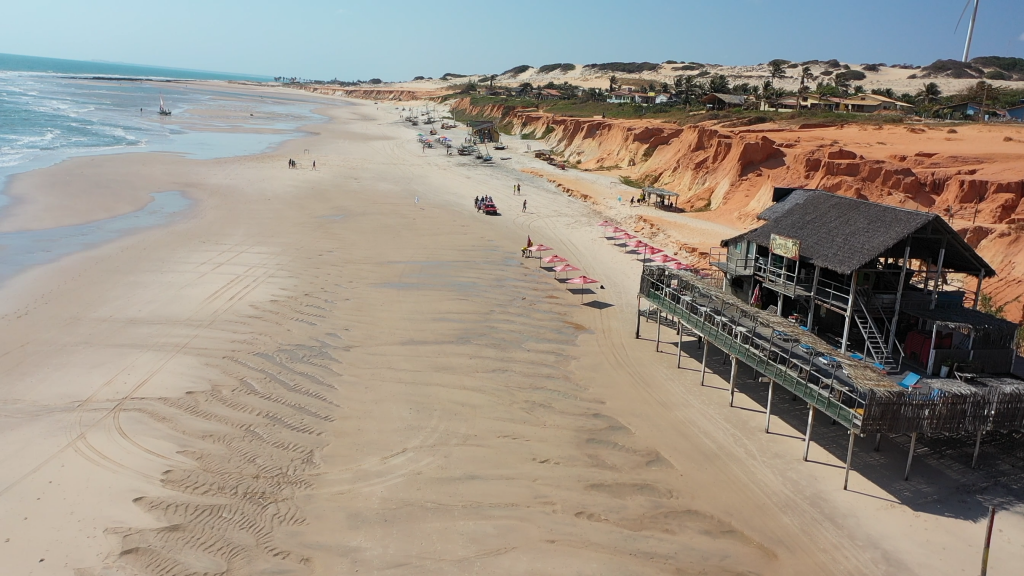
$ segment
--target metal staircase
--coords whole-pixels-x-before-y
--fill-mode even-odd
[[[884,334],[879,331],[868,310],[867,304],[870,300],[870,293],[859,287],[855,299],[857,304],[854,310],[853,318],[865,339],[866,343],[867,353],[875,362],[885,367],[886,371],[893,371],[899,366],[889,353]]]

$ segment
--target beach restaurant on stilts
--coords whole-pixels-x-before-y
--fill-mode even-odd
[[[677,367],[685,336],[692,336],[702,348],[701,382],[703,386],[709,347],[719,349],[730,361],[730,407],[735,395],[738,365],[747,365],[768,388],[765,431],[770,423],[773,397],[780,386],[809,405],[803,453],[806,461],[816,413],[822,413],[850,430],[845,489],[856,437],[874,434],[876,450],[883,435],[910,437],[905,478],[909,473],[918,435],[970,437],[975,447],[971,465],[976,467],[984,433],[1024,429],[1024,382],[1011,374],[1016,356],[1017,325],[978,310],[983,281],[997,272],[938,215],[853,199],[818,190],[776,188],[772,205],[758,216],[763,225],[726,241],[711,255],[712,275],[648,264],[642,272],[638,301],[637,338],[643,316],[658,321],[657,347],[661,345],[662,324],[675,326],[678,336]]]

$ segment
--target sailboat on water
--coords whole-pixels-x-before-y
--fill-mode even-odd
[[[162,96],[160,96],[160,103],[159,114],[165,116],[171,116],[171,110],[165,106]]]

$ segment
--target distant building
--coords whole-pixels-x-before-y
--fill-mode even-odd
[[[904,111],[908,112],[912,110],[913,106],[909,104],[879,95],[871,94],[860,94],[846,98],[834,99],[839,105],[837,111],[843,112],[864,113],[873,113],[886,110],[893,111]]]
[[[619,90],[610,92],[607,101],[609,103],[635,103],[635,95],[630,87],[625,90]]]
[[[537,100],[553,100],[562,99],[563,95],[559,91],[551,89],[546,89],[543,88],[535,90],[534,95]]]
[[[1024,122],[1024,104],[1012,107],[1006,110],[1007,115],[1013,120]]]
[[[472,135],[479,142],[498,142],[501,138],[494,122],[486,121],[470,121],[466,123]]]
[[[724,94],[713,93],[704,97],[701,101],[710,109],[719,110],[744,106],[746,101],[746,97],[742,95]]]
[[[937,118],[947,119],[958,119],[976,116],[981,114],[982,108],[981,103],[973,102],[964,102],[960,103],[939,107],[933,111],[933,116]]]

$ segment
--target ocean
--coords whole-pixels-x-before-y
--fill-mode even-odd
[[[3,192],[7,179],[15,174],[53,165],[73,156],[152,151],[169,152],[205,159],[260,153],[301,133],[299,127],[327,120],[311,111],[318,105],[300,96],[260,96],[248,91],[213,88],[199,80],[266,80],[261,78],[150,67],[0,55],[0,213],[9,201]],[[26,269],[149,226],[163,224],[191,203],[177,191],[152,193],[153,201],[140,211],[87,224],[44,230],[0,233],[0,284]],[[161,98],[172,113],[171,117],[158,114]]]
[[[324,120],[312,112],[315,105],[296,97],[255,98],[250,94],[238,94],[206,88],[202,82],[188,83],[190,73],[196,80],[224,79],[229,80],[257,78],[150,67],[0,55],[0,192],[6,179],[13,174],[54,164],[70,156],[136,151],[177,152],[201,159],[259,153],[297,134],[297,127]],[[173,113],[170,117],[158,115],[161,97]],[[0,195],[0,207],[6,202]]]

